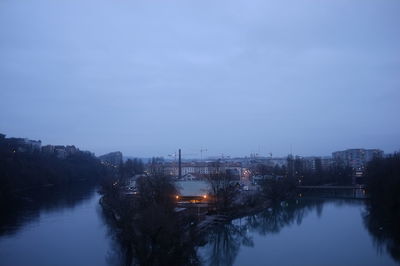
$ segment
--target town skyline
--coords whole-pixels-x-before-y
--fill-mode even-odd
[[[336,0],[332,1],[288,0],[281,1],[265,0],[153,0],[0,0],[0,265],[94,265],[98,266],[137,265],[155,266],[312,265],[399,265],[400,256],[400,0]]]
[[[251,152],[248,154],[237,155],[233,155],[225,153],[209,153],[209,150],[203,147],[198,150],[188,150],[188,151],[178,148],[174,151],[170,153],[166,154],[155,154],[147,156],[137,155],[132,155],[128,153],[118,150],[107,151],[99,154],[91,150],[84,149],[78,145],[72,143],[66,144],[43,143],[40,139],[36,140],[24,137],[12,136],[8,136],[0,132],[0,135],[6,138],[12,138],[17,139],[24,140],[31,145],[39,145],[42,149],[47,147],[48,148],[53,149],[58,146],[61,147],[71,147],[88,151],[98,157],[104,155],[115,152],[122,152],[124,159],[135,158],[148,159],[154,157],[161,157],[167,160],[175,160],[178,155],[178,150],[183,150],[182,157],[183,159],[192,160],[197,160],[201,159],[205,160],[209,159],[212,160],[219,159],[256,157],[263,158],[283,158],[289,155],[307,157],[332,157],[333,153],[341,151],[350,150],[381,150],[385,154],[391,154],[395,152],[399,152],[400,149],[389,152],[383,150],[378,147],[371,148],[367,147],[355,147],[332,151],[328,154],[320,155],[322,154],[304,154],[296,153],[292,150],[288,153],[283,155],[270,153],[263,153],[259,150],[255,152]],[[194,153],[189,153],[192,151]]]
[[[11,136],[23,136],[55,144],[74,144],[98,154],[116,150],[135,156],[164,156],[179,148],[193,153],[204,147],[214,154],[224,153],[236,156],[259,152],[283,155],[291,152],[305,155],[328,154],[332,151],[355,147],[378,148],[391,153],[399,148],[400,128],[398,121],[400,92],[399,88],[400,46],[399,17],[400,2],[394,1],[370,1],[362,5],[357,1],[341,1],[313,3],[307,1],[269,2],[255,0],[250,5],[247,1],[195,2],[177,1],[173,3],[124,2],[114,3],[107,1],[62,1],[55,4],[49,0],[19,2],[6,0],[0,4],[0,99],[0,131]]]

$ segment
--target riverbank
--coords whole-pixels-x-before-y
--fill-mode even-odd
[[[194,215],[196,221],[194,230],[196,235],[200,236],[211,228],[231,221],[235,219],[254,214],[271,207],[273,202],[269,200],[259,200],[256,204],[246,205],[247,204],[236,205],[228,209],[222,210],[211,210],[199,215]],[[125,215],[120,212],[125,212],[121,206],[126,206],[126,200],[134,201],[136,199],[127,196],[123,199],[112,199],[106,195],[103,195],[99,200],[99,202],[107,216],[111,218],[116,225],[119,227],[125,222],[121,222],[121,217]],[[179,224],[183,225],[184,227],[193,225],[193,219],[189,219],[190,216],[193,216],[193,212],[190,212],[191,209],[197,209],[196,205],[190,206],[183,208],[175,208],[176,212],[175,213],[176,217],[180,220]],[[121,200],[120,204],[115,201]],[[186,220],[188,224],[184,224]],[[136,212],[134,215],[138,215]]]
[[[272,201],[266,200],[254,206],[241,206],[241,208],[233,208],[229,210],[223,211],[213,214],[209,214],[205,215],[201,221],[197,225],[197,229],[198,234],[200,234],[212,228],[212,227],[220,225],[242,217],[251,215],[259,212],[272,206]]]

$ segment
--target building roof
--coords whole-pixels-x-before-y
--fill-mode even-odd
[[[203,181],[180,181],[176,182],[179,192],[180,196],[201,196],[207,194],[209,190],[209,187],[207,183]]]

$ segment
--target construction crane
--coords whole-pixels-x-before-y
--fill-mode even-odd
[[[168,154],[168,157],[173,157],[174,159],[174,161],[176,161],[177,153],[175,152],[171,154]]]
[[[166,156],[174,158],[174,160],[175,162],[178,156],[178,152],[176,151],[171,154],[169,154]],[[181,156],[194,156],[199,154],[196,153],[187,153],[183,154],[182,152]]]
[[[201,162],[203,158],[203,155],[202,157],[203,153],[203,152],[207,152],[209,150],[201,148],[200,150],[201,158]]]

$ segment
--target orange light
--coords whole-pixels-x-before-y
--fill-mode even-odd
[[[176,199],[179,199],[179,196],[177,194]]]
[[[204,195],[203,198],[206,199],[207,197],[207,195]]]

